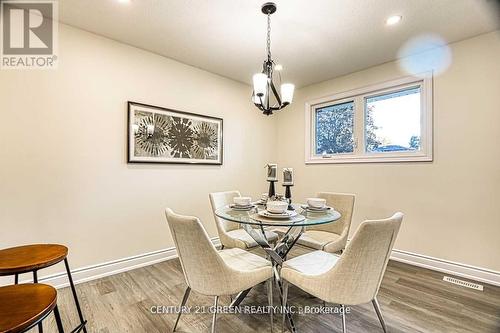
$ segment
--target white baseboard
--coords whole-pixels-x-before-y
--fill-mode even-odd
[[[120,273],[142,267],[151,265],[171,259],[177,257],[175,246],[170,248],[164,249],[152,252],[111,261],[99,264],[73,269],[72,274],[73,280],[75,284],[81,283]],[[43,270],[40,271],[39,282],[51,285],[57,288],[61,288],[69,286],[69,281],[65,271],[45,276],[43,276]],[[9,276],[0,278],[0,285],[4,285],[13,284],[13,277]],[[34,282],[32,278],[23,279],[23,275],[27,276],[31,274],[24,274],[20,276],[20,283],[29,283]],[[211,238],[212,243],[216,246],[220,245],[219,237]]]
[[[429,269],[493,285],[500,286],[500,272],[449,261],[422,255],[400,250],[394,249],[390,259],[397,261],[420,267]],[[72,270],[73,279],[75,284],[81,283],[120,273],[142,267],[151,265],[177,257],[175,247],[169,248],[152,252],[80,268]],[[49,284],[57,288],[62,288],[69,285],[65,270],[60,272],[46,276],[41,275],[38,282]],[[0,277],[0,285],[7,285],[13,283],[13,277]],[[217,236],[210,240],[216,246],[220,246],[220,242]],[[33,279],[22,279],[22,275],[19,283],[30,283]]]
[[[469,279],[480,282],[486,283],[491,285],[500,286],[500,272],[455,262],[409,252],[395,249],[392,252],[391,259],[397,261],[424,268],[430,269],[436,271]]]

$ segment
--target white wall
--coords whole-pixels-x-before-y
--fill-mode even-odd
[[[167,206],[181,213],[199,215],[212,237],[217,235],[209,204],[208,192],[238,188],[254,196],[266,190],[264,166],[272,157],[272,152],[262,148],[275,141],[273,118],[262,116],[250,102],[251,89],[245,85],[84,31],[60,25],[60,68],[46,71],[20,70],[0,71],[0,248],[28,243],[47,242],[63,243],[69,247],[71,264],[75,268],[104,262],[173,246],[163,212]],[[224,118],[224,164],[220,166],[149,164],[136,165],[126,164],[126,113],[128,100]],[[42,276],[63,268],[40,272]]]
[[[453,58],[452,64],[446,72],[434,78],[434,161],[430,163],[389,163],[304,165],[304,103],[309,100],[409,75],[400,70],[397,62],[388,63],[301,89],[297,93],[293,105],[277,117],[279,167],[293,167],[296,174],[295,198],[302,199],[320,191],[352,192],[357,195],[353,225],[353,232],[363,219],[386,217],[399,210],[406,214],[395,248],[438,258],[500,271],[500,240],[500,61],[500,33],[497,31],[450,45]]]

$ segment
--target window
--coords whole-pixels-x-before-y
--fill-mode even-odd
[[[353,134],[354,126],[354,105],[353,100],[349,102],[322,107],[315,110],[315,122],[316,144],[315,149],[317,155],[324,153],[329,154],[352,153],[354,150],[354,139]]]
[[[364,103],[365,111],[365,148],[366,152],[389,152],[419,150],[421,109],[420,104],[420,87],[417,87],[366,98]]]
[[[384,162],[419,161],[432,161],[432,83],[430,78],[419,79],[411,78],[405,78],[399,80],[336,95],[306,103],[306,163]]]

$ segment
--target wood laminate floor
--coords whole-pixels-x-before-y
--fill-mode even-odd
[[[390,261],[378,297],[390,333],[409,332],[500,333],[500,288],[486,285],[482,292],[450,284],[442,281],[444,274],[396,262]],[[152,332],[171,332],[175,319],[175,314],[151,314],[150,309],[154,306],[175,306],[179,304],[186,286],[179,261],[175,259],[165,262],[77,285],[84,313],[88,321],[88,331],[93,333]],[[270,332],[269,316],[264,314],[222,314],[218,317],[217,332]],[[371,304],[352,307],[347,317],[347,331],[353,333],[368,332],[383,332]],[[324,332],[341,332],[341,319],[339,315],[309,315],[294,315],[299,332],[317,333]],[[178,332],[210,332],[211,314],[186,314],[181,317]],[[69,287],[59,290],[58,301],[66,333],[78,322]],[[321,306],[321,301],[308,295],[291,285],[288,297],[292,306]],[[241,305],[267,305],[267,298],[264,285],[258,285],[248,296]],[[212,306],[213,299],[192,292],[187,305]],[[54,318],[51,314],[44,323],[45,332],[56,332]],[[281,320],[275,317],[274,332],[281,332]],[[292,255],[304,253],[305,249],[297,245]],[[230,299],[222,297],[219,305],[227,305]],[[274,303],[279,304],[276,288]],[[38,330],[33,328],[30,333]]]

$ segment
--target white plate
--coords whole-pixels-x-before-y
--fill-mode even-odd
[[[235,204],[230,204],[229,207],[234,210],[238,210],[245,211],[250,210],[255,207],[255,206],[251,204],[252,205],[244,206],[239,206]]]
[[[283,219],[285,219],[297,216],[299,214],[295,211],[286,211],[283,213],[271,213],[267,211],[263,210],[258,212],[258,215],[261,216],[268,218]]]
[[[301,207],[302,208],[305,210],[313,212],[321,212],[326,211],[334,208],[327,206],[326,206],[322,208],[317,208],[311,207],[305,204],[302,204]]]

